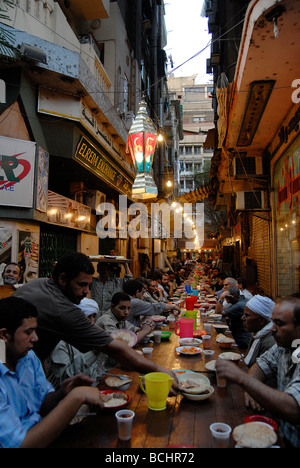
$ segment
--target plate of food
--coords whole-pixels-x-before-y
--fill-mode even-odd
[[[214,392],[214,388],[211,386],[209,386],[207,390],[206,389],[203,393],[197,394],[195,394],[187,393],[183,391],[181,391],[181,394],[188,399],[194,401],[200,401],[207,400]]]
[[[208,318],[214,321],[221,321],[223,316],[221,315],[223,314],[218,314],[212,313],[210,314],[209,314]]]
[[[111,335],[115,340],[124,342],[126,344],[130,347],[132,347],[136,345],[138,339],[136,334],[133,332],[129,330],[124,329],[122,330],[117,330],[112,332]]]
[[[104,390],[100,392],[104,403],[104,409],[113,409],[113,410],[122,408],[128,404],[130,400],[130,396],[125,393],[126,392],[115,390]]]
[[[186,373],[178,375],[177,376],[179,383],[179,387],[180,391],[188,394],[192,394],[197,395],[205,393],[209,389],[210,385],[210,380],[205,376],[201,374],[193,372],[188,372],[190,373]]]
[[[189,356],[194,356],[202,353],[202,349],[198,347],[192,346],[181,346],[176,348],[176,351],[181,354]]]
[[[166,317],[165,316],[155,315],[156,316],[151,316],[152,321],[157,322],[162,322],[166,320]]]
[[[127,377],[129,378],[125,379],[124,380],[124,376],[122,379],[117,375],[114,376],[112,375],[105,377],[105,384],[112,389],[118,389],[123,391],[128,389],[130,385],[132,382],[132,378],[128,376]]]
[[[235,344],[235,340],[232,338],[226,336],[222,334],[218,334],[216,338],[216,342],[218,343],[221,348],[229,348],[233,345]]]
[[[232,361],[238,364],[242,357],[240,354],[232,352],[224,352],[219,355],[220,360],[221,359],[224,359]]]
[[[162,331],[161,335],[161,339],[164,340],[169,340],[172,334],[172,332],[164,331]]]
[[[271,426],[262,422],[252,422],[244,424],[235,427],[232,434],[233,438],[237,443],[238,447],[251,448],[268,448],[275,444],[277,440],[277,436],[275,432]]]
[[[179,375],[187,373],[193,372],[193,371],[185,369],[173,369],[173,372],[177,374],[175,375]]]
[[[178,340],[181,346],[194,346],[199,347],[200,344],[202,344],[202,340],[198,338],[183,338]]]
[[[247,416],[244,420],[244,423],[257,422],[263,422],[267,424],[271,427],[272,427],[274,431],[276,431],[278,430],[278,426],[277,422],[270,418],[266,416],[262,415],[249,415],[251,416]]]
[[[205,367],[208,371],[212,372],[216,372],[216,360],[210,360],[212,361],[208,361],[205,365]]]
[[[199,338],[204,335],[205,335],[209,334],[204,330],[194,330],[193,333],[193,337],[195,338]]]

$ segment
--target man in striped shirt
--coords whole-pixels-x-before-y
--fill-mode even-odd
[[[286,445],[296,448],[300,448],[300,357],[294,357],[295,347],[300,345],[300,300],[295,298],[286,298],[274,307],[272,315],[273,324],[272,329],[276,344],[257,359],[256,363],[251,368],[248,374],[243,371],[229,361],[217,360],[216,369],[219,376],[240,384],[246,393],[245,397],[246,405],[257,411],[263,408],[279,420],[281,429]],[[266,379],[274,376],[277,380],[277,388],[273,389],[265,384]]]

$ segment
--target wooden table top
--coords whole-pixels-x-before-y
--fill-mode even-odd
[[[212,442],[209,426],[215,422],[223,422],[228,424],[233,428],[238,425],[243,424],[244,418],[254,412],[245,407],[242,389],[236,384],[228,383],[226,388],[217,388],[215,373],[208,372],[205,367],[205,359],[203,353],[196,356],[184,356],[174,351],[178,344],[178,338],[172,329],[172,334],[170,341],[163,341],[159,344],[150,344],[153,349],[153,360],[168,369],[186,369],[203,372],[209,378],[214,389],[214,394],[206,401],[191,401],[180,395],[173,397],[168,397],[166,410],[160,411],[155,411],[148,409],[148,398],[139,388],[138,373],[119,368],[113,368],[112,373],[125,373],[133,377],[133,381],[126,393],[132,398],[126,408],[135,412],[131,441],[124,442],[118,439],[115,410],[104,409],[96,416],[90,416],[77,425],[69,426],[53,445],[53,447],[78,448],[162,448],[184,444],[200,448],[211,448]],[[228,351],[220,348],[216,341],[216,332],[212,326],[210,349],[215,350],[214,360],[221,352]],[[102,380],[99,386],[101,390],[108,388]],[[231,436],[230,447],[234,447],[235,443]],[[239,352],[238,347],[233,347],[230,351]],[[198,321],[198,329],[203,327],[202,322]],[[242,361],[239,365],[247,368]],[[143,347],[138,344],[137,348]]]

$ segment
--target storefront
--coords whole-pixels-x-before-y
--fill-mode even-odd
[[[274,196],[275,238],[276,260],[276,290],[279,297],[285,296],[300,292],[300,185],[300,135],[278,160],[274,166],[274,174],[273,178]]]

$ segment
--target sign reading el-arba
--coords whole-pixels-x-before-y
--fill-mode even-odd
[[[80,141],[75,154],[74,159],[80,162],[99,177],[107,182],[114,187],[121,193],[126,195],[131,196],[131,191],[132,185],[122,173],[101,154],[99,150],[89,141],[83,136]]]

